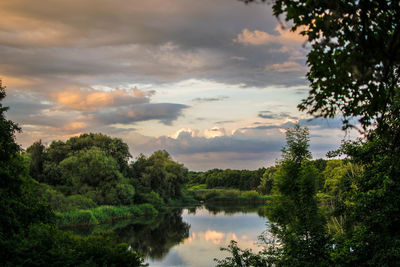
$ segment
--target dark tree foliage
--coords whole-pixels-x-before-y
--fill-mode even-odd
[[[400,63],[400,8],[399,1],[355,0],[344,1],[272,0],[274,14],[278,16],[283,15],[286,21],[290,21],[293,30],[299,29],[307,38],[312,47],[307,57],[310,70],[307,75],[311,88],[308,98],[303,100],[298,108],[316,116],[325,117],[344,116],[344,128],[351,127],[349,118],[354,117],[359,120],[365,138],[357,142],[344,144],[342,151],[347,155],[353,164],[360,165],[362,170],[361,174],[345,184],[351,184],[352,189],[340,198],[342,203],[338,203],[335,212],[347,219],[345,233],[334,236],[335,249],[332,255],[337,264],[347,265],[398,266],[400,262],[400,233],[398,229],[400,218],[399,208],[400,182],[400,91],[399,87]],[[266,1],[245,0],[246,3]]]
[[[56,227],[45,224],[37,224],[29,227],[26,236],[16,240],[20,243],[13,255],[9,255],[5,258],[5,264],[11,266],[143,266],[143,258],[137,253],[128,249],[127,244],[121,243],[117,243],[115,238],[110,235],[103,234],[101,235],[93,235],[86,237],[81,237],[68,232],[58,230]]]
[[[142,266],[143,260],[138,253],[128,250],[127,244],[119,244],[109,236],[101,235],[84,238],[57,229],[52,223],[54,216],[48,205],[41,196],[39,184],[29,176],[29,165],[20,154],[20,148],[15,142],[15,133],[20,130],[17,125],[11,121],[6,119],[4,114],[7,109],[0,103],[0,214],[0,266]],[[0,87],[0,101],[5,97],[4,87]]]
[[[139,251],[144,256],[153,259],[161,259],[165,257],[172,247],[180,243],[185,239],[189,237],[189,233],[190,225],[182,220],[182,209],[173,209],[167,213],[163,213],[153,220],[144,224],[132,224],[116,230],[117,234],[120,238],[120,242],[128,243],[135,251]]]
[[[243,190],[253,190],[257,188],[266,169],[265,168],[261,168],[253,171],[249,170],[234,170],[228,169],[224,170],[220,169],[214,169],[203,172],[189,172],[189,183],[194,184],[206,184],[208,188],[219,188],[217,187],[233,188]]]
[[[182,187],[187,181],[187,170],[183,165],[173,161],[168,152],[164,150],[160,150],[155,152],[148,158],[142,154],[138,157],[136,161],[131,164],[129,177],[138,189],[136,190],[142,194],[137,197],[142,197],[141,201],[147,200],[146,194],[153,192],[159,196],[165,201],[167,202],[171,199],[176,199],[182,196]]]
[[[333,255],[336,262],[348,265],[393,266],[398,266],[400,262],[400,232],[399,228],[400,222],[400,154],[396,155],[388,153],[387,144],[383,139],[376,136],[366,142],[350,142],[343,145],[343,151],[348,155],[351,162],[362,166],[362,174],[351,181],[353,190],[344,195],[343,201],[336,205],[334,212],[339,216],[347,218],[345,222],[345,232],[335,236],[337,248]]]
[[[313,262],[320,266],[329,266],[329,241],[325,226],[325,219],[318,207],[318,202],[316,198],[318,175],[318,171],[311,160],[311,154],[308,149],[309,145],[309,136],[307,128],[302,128],[297,125],[292,129],[288,129],[286,133],[287,146],[282,149],[282,159],[279,170],[276,172],[274,181],[276,188],[280,195],[279,201],[271,207],[270,218],[276,224],[272,224],[271,231],[282,241],[282,247],[278,249],[280,256],[278,263],[286,266],[290,265],[311,266]]]
[[[379,1],[373,0],[332,1],[328,0],[317,1],[298,0],[272,0],[274,16],[283,15],[287,21],[292,22],[292,30],[300,29],[301,33],[306,36],[313,47],[307,56],[310,69],[307,77],[311,84],[311,89],[308,98],[304,99],[299,106],[299,110],[304,110],[313,115],[325,117],[333,117],[338,114],[348,117],[359,117],[361,124],[364,129],[376,122],[378,129],[385,130],[398,118],[400,105],[399,85],[400,65],[400,9],[399,2],[386,0]],[[349,121],[345,120],[345,127],[349,126]],[[248,0],[243,0],[247,3],[258,1]]]
[[[128,205],[133,203],[135,191],[133,187],[125,177],[128,172],[128,160],[130,157],[128,146],[120,139],[114,138],[101,134],[96,134],[90,133],[71,138],[65,142],[61,141],[53,141],[47,149],[40,141],[36,142],[27,148],[26,152],[30,159],[30,173],[33,178],[40,182],[53,186],[58,192],[68,196],[78,194],[93,201],[98,204]],[[51,201],[57,198],[49,189],[47,192]],[[53,206],[61,206],[52,201]]]
[[[266,169],[261,179],[260,183],[257,188],[258,191],[263,194],[270,194],[272,191],[273,186],[274,182],[274,175],[278,169],[278,167],[277,166],[273,166]]]
[[[255,254],[249,250],[241,250],[234,241],[227,249],[233,256],[217,261],[219,267],[229,266],[331,266],[330,253],[331,249],[329,237],[326,230],[324,217],[318,206],[316,195],[318,171],[311,161],[311,155],[308,149],[309,144],[308,130],[297,125],[294,129],[288,129],[286,134],[287,146],[282,149],[282,158],[279,169],[274,173],[274,186],[278,198],[268,208],[268,217],[271,222],[269,232],[262,238],[267,244],[260,253]]]
[[[29,147],[25,151],[30,154],[31,159],[29,168],[29,172],[31,177],[35,177],[35,179],[39,181],[43,181],[43,168],[45,157],[45,147],[42,143],[40,139],[39,141],[35,142]]]
[[[12,236],[19,233],[30,224],[39,221],[46,221],[50,220],[52,216],[48,210],[46,205],[36,193],[37,189],[37,185],[29,176],[28,168],[20,154],[20,148],[15,142],[15,133],[20,130],[16,124],[5,118],[5,113],[8,108],[3,106],[0,102],[0,192],[0,238],[1,246]],[[5,97],[5,87],[0,87],[0,101]]]
[[[53,141],[49,147],[46,151],[47,155],[49,161],[57,163],[57,164],[69,156],[70,156],[83,150],[88,150],[93,147],[97,147],[103,151],[109,156],[113,157],[117,162],[119,166],[122,173],[126,173],[128,165],[128,161],[131,157],[128,145],[118,138],[112,138],[106,135],[98,133],[90,133],[88,134],[83,134],[78,137],[73,137],[69,139],[65,142],[59,141]]]

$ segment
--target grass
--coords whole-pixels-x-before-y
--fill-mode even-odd
[[[202,201],[208,203],[228,203],[249,204],[264,203],[269,200],[274,196],[266,195],[260,195],[257,191],[253,190],[246,191],[242,191],[235,189],[218,188],[216,189],[206,189],[201,184],[197,186],[192,186],[186,193],[194,199],[198,201]]]
[[[95,208],[89,209],[85,209],[73,210],[65,212],[56,212],[57,218],[57,223],[59,226],[72,225],[94,225],[103,223],[117,219],[132,217],[154,216],[158,214],[158,211],[150,204],[139,204],[141,205],[123,206],[100,206]]]

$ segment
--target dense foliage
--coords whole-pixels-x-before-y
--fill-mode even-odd
[[[170,155],[164,150],[160,151],[156,151],[148,158],[142,154],[137,159],[137,160],[130,165],[130,172],[129,176],[140,193],[139,198],[142,202],[148,200],[153,201],[160,198],[161,201],[167,202],[171,199],[176,199],[182,197],[182,187],[187,181],[187,170],[183,165],[173,161]]]
[[[228,169],[224,170],[218,169],[214,169],[203,172],[189,172],[189,184],[206,184],[208,188],[219,188],[217,187],[233,188],[243,190],[255,190],[260,183],[261,178],[266,170],[265,168],[261,168],[255,171],[245,170],[234,170]]]
[[[169,154],[165,151],[157,151],[148,158],[141,154],[135,161],[128,162],[130,155],[127,144],[120,139],[93,133],[70,138],[66,142],[60,141],[54,141],[47,147],[43,145],[41,141],[36,142],[27,148],[25,156],[30,163],[29,171],[33,178],[42,183],[44,194],[56,210],[63,211],[75,204],[88,208],[99,205],[131,205],[137,203],[150,203],[159,208],[171,200],[182,197],[181,189],[187,178],[187,170],[180,164],[172,160]]]
[[[269,207],[267,212],[271,223],[268,234],[262,237],[267,244],[265,248],[259,253],[255,254],[248,250],[241,250],[235,241],[226,249],[231,252],[232,256],[218,262],[218,266],[265,266],[269,265],[284,266],[310,266],[316,263],[320,266],[330,266],[330,247],[329,237],[325,224],[325,217],[318,205],[318,201],[316,196],[318,184],[317,184],[319,173],[311,159],[311,154],[308,149],[309,144],[308,129],[297,126],[286,133],[287,146],[282,149],[282,159],[279,163],[279,168],[274,173],[274,189],[278,195]]]
[[[301,238],[298,244],[292,242],[296,240],[286,236],[279,236],[279,231],[284,231],[294,223],[287,218],[305,209],[295,204],[285,201],[277,203],[274,207],[287,207],[286,212],[270,217],[281,225],[277,232],[282,246],[281,254],[275,254],[276,250],[264,250],[264,253],[254,254],[247,250],[240,250],[234,242],[228,249],[234,256],[220,262],[221,266],[242,266],[243,262],[251,261],[259,266],[272,262],[278,265],[313,265],[317,259],[318,265],[355,266],[398,266],[400,262],[400,233],[398,226],[400,219],[400,179],[400,85],[399,81],[400,69],[400,6],[398,1],[375,1],[371,0],[351,1],[336,1],[276,0],[272,2],[275,16],[283,15],[292,26],[292,30],[300,29],[301,33],[307,37],[312,47],[307,57],[310,70],[307,75],[311,88],[308,98],[303,100],[298,108],[315,116],[326,117],[343,116],[343,128],[353,127],[350,122],[351,118],[358,118],[363,139],[352,142],[345,142],[339,151],[329,154],[334,156],[340,154],[347,159],[331,161],[319,165],[320,174],[318,184],[320,204],[324,208],[327,224],[315,217],[311,220],[328,230],[329,239],[314,237],[314,245],[323,240],[316,252],[326,256],[315,258],[302,258],[303,262],[294,260],[313,248],[313,244],[301,244],[308,238]],[[304,182],[302,169],[288,168],[283,163],[275,178],[276,190],[283,195],[295,193],[298,183]],[[298,178],[287,186],[283,186],[281,172],[285,169],[292,169],[290,176]],[[259,2],[256,0],[244,0],[244,2]],[[297,201],[303,200],[299,194]]]
[[[52,223],[55,216],[40,192],[41,186],[29,176],[29,164],[20,154],[20,148],[15,142],[15,132],[19,129],[17,125],[6,119],[4,114],[7,109],[0,104],[0,160],[0,265],[5,266],[27,265],[32,266],[72,266],[83,265],[87,266],[108,265],[141,266],[143,261],[138,253],[128,250],[127,244],[117,244],[115,240],[105,235],[100,235],[84,238],[60,231]],[[5,97],[4,87],[0,87],[0,101]],[[31,172],[40,171],[40,168],[33,167]],[[40,166],[36,161],[31,166]]]

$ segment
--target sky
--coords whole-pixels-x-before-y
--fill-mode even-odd
[[[133,159],[141,153],[148,155],[159,149],[166,149],[173,158],[192,170],[205,170],[213,168],[254,169],[273,165],[280,156],[280,150],[285,143],[285,130],[297,123],[310,128],[311,152],[315,158],[324,157],[327,151],[337,149],[345,135],[341,128],[341,119],[315,119],[297,110],[297,106],[308,93],[306,56],[310,48],[304,37],[291,31],[273,15],[270,4],[247,4],[234,0],[149,0],[143,1],[111,0],[13,0],[0,2],[0,77],[7,88],[4,104],[10,107],[7,116],[22,127],[23,132],[17,135],[17,142],[25,148],[39,139],[47,145],[54,140],[63,140],[87,132],[102,133],[123,139],[129,146]]]

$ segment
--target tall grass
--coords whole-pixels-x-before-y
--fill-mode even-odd
[[[123,206],[101,206],[94,208],[90,209],[78,210],[73,210],[61,213],[62,212],[56,212],[57,218],[57,224],[61,226],[66,225],[91,225],[103,223],[112,220],[123,218],[131,217],[154,216],[158,214],[158,211],[150,204],[139,204],[141,205]]]

